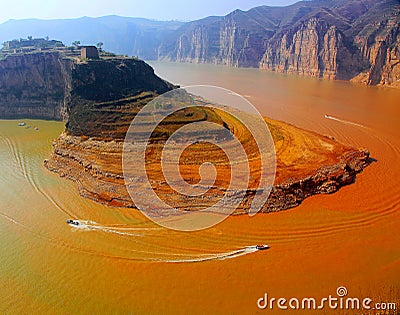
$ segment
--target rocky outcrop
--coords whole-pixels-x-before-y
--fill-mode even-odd
[[[64,59],[58,52],[52,53],[42,53],[18,55],[9,56],[5,59],[0,61],[0,118],[11,118],[28,117],[61,120],[67,118],[66,97],[70,88],[72,65],[72,61],[68,59]]]
[[[262,16],[251,17],[239,9],[224,17],[211,17],[201,20],[189,23],[183,26],[171,36],[166,39],[161,45],[159,49],[159,60],[200,63],[224,64],[229,66],[242,67],[258,67],[259,63],[264,51],[263,41],[270,33],[266,31]]]
[[[269,212],[292,208],[300,204],[307,197],[317,194],[330,194],[335,192],[341,187],[353,183],[357,174],[370,164],[371,161],[368,150],[363,149],[348,152],[342,155],[337,163],[317,169],[315,173],[300,180],[290,180],[284,183],[276,185],[273,187],[268,200],[263,210]]]
[[[280,72],[284,72],[333,79],[351,79],[363,69],[362,64],[362,59],[351,51],[351,47],[346,47],[346,43],[345,36],[337,28],[315,18],[302,23],[297,27],[276,35],[272,39],[268,41],[266,51],[260,63],[260,68]],[[353,62],[355,58],[358,62]]]
[[[363,34],[355,38],[355,42],[360,49],[364,58],[369,61],[370,67],[353,78],[353,81],[360,82],[370,85],[382,85],[400,88],[400,35],[399,14],[397,17],[393,16],[384,21],[377,23],[373,29],[363,30]]]
[[[72,80],[67,104],[68,118],[66,129],[69,134],[78,136],[95,137],[103,139],[116,139],[123,140],[126,132],[138,108],[159,95],[171,90],[174,86],[155,75],[153,70],[145,61],[129,58],[109,58],[111,59],[94,60],[84,63],[75,63],[71,73]]]
[[[273,134],[277,155],[277,171],[274,185],[267,203],[262,207],[262,212],[273,212],[292,208],[299,205],[306,198],[316,194],[328,194],[336,192],[343,186],[351,184],[355,181],[357,174],[370,164],[369,152],[363,148],[359,150],[344,146],[331,139],[279,122],[268,120],[267,122]],[[67,133],[63,133],[54,144],[54,155],[44,163],[47,168],[76,183],[80,194],[85,197],[110,206],[136,208],[126,188],[122,166],[122,153],[123,143],[119,141],[108,141],[92,138],[72,136]],[[152,179],[152,187],[158,187],[157,195],[164,200],[166,197],[170,205],[178,207],[186,203],[165,188],[167,184],[164,178]],[[223,180],[217,185],[210,188],[210,194],[197,201],[202,206],[208,206],[214,204],[227,191],[223,188],[227,186],[225,180],[230,176],[222,176]],[[235,214],[247,213],[252,200],[257,191],[249,188],[244,199],[236,210]],[[185,176],[194,177],[197,171],[196,158],[200,164],[203,158],[197,150],[191,160],[194,164]],[[159,165],[151,157],[146,163],[148,175],[160,170]],[[199,204],[190,202],[190,209],[194,210]],[[135,185],[142,185],[139,179]]]
[[[159,59],[177,61],[199,63],[214,63],[240,67],[259,67],[267,70],[332,79],[352,80],[370,85],[400,86],[399,53],[399,41],[400,3],[394,0],[368,0],[355,2],[347,0],[302,1],[287,7],[258,7],[245,12],[237,10],[224,17],[213,17],[187,23],[176,31],[174,35],[166,38],[159,49]]]
[[[90,60],[83,62],[77,58],[70,58],[56,51],[9,55],[0,62],[0,118],[35,118],[61,120],[67,121],[67,131],[72,134],[77,135],[108,137],[120,137],[125,132],[119,125],[118,130],[107,122],[119,118],[123,124],[122,117],[126,117],[126,121],[131,121],[132,115],[129,109],[173,88],[173,86],[156,76],[152,68],[143,61],[137,59],[116,57],[99,60]]]

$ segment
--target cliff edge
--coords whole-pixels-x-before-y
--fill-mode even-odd
[[[96,60],[82,60],[76,56],[71,57],[60,51],[52,51],[10,54],[0,61],[0,119],[11,118],[32,118],[62,120],[67,122],[67,130],[70,134],[91,136],[96,134],[102,137],[106,133],[113,137],[112,133],[117,131],[104,125],[106,119],[114,119],[126,116],[127,121],[132,118],[129,113],[129,106],[133,106],[129,98],[137,97],[145,99],[142,93],[146,94],[149,99],[173,89],[172,85],[156,76],[153,69],[143,61],[134,58],[114,57],[109,57]],[[119,117],[114,117],[110,111],[112,107]],[[119,109],[115,108],[118,102]]]
[[[224,17],[211,17],[187,23],[163,40],[159,49],[159,59],[182,62],[223,64],[238,67],[258,67],[262,69],[284,73],[291,73],[321,78],[350,80],[370,85],[380,85],[400,88],[400,3],[395,0],[365,0],[361,1],[341,0],[316,0],[312,1],[301,1],[286,7],[277,7],[261,6],[246,11],[236,10]]]

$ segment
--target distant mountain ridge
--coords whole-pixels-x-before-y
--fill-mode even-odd
[[[111,15],[97,18],[84,17],[76,19],[64,19],[44,20],[36,19],[10,20],[0,24],[0,42],[2,43],[8,40],[31,36],[39,38],[48,36],[52,39],[60,40],[68,45],[75,41],[79,41],[83,44],[89,44],[93,45],[99,42],[104,42],[104,49],[118,54],[139,56],[144,59],[157,59],[158,56],[157,49],[162,39],[177,29],[185,23],[174,21],[156,21],[142,18],[126,17]]]
[[[32,35],[59,39],[67,43],[77,40],[86,43],[104,42],[104,48],[121,54],[135,55],[148,60],[160,60],[199,63],[221,64],[238,67],[258,67],[272,71],[292,73],[323,78],[351,80],[371,85],[386,85],[400,88],[400,0],[315,0],[302,1],[286,7],[274,7],[262,6],[246,11],[236,10],[225,16],[213,16],[187,23],[174,21],[164,22],[135,18],[128,18],[113,16],[98,18],[84,18],[72,20],[31,20],[9,21],[0,25],[0,40],[7,40],[17,37]]]
[[[301,1],[287,7],[273,7],[263,6],[254,8],[246,12],[237,10],[223,17],[212,17],[187,23],[171,34],[161,43],[158,59],[165,60],[201,63],[210,63],[241,67],[257,67],[274,71],[335,79],[353,80],[371,85],[388,85],[400,88],[400,4],[398,0],[365,0],[361,1],[341,0],[316,0],[312,1]]]

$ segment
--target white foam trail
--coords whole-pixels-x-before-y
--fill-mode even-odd
[[[161,259],[156,261],[159,261],[171,263],[182,263],[201,262],[213,260],[219,260],[232,259],[258,251],[258,250],[255,245],[253,246],[248,246],[241,249],[229,252],[219,254],[211,255],[206,254],[202,257],[187,259],[167,260],[163,260]]]
[[[74,220],[80,223],[78,224],[80,225],[69,225],[75,229],[77,229],[87,231],[99,231],[121,235],[128,236],[143,236],[143,234],[132,233],[124,232],[117,230],[112,229],[104,226],[99,225],[95,222],[94,221],[80,220]]]
[[[153,227],[124,227],[108,226],[104,225],[103,228],[110,229],[110,230],[123,231],[151,231],[160,230],[163,228]]]
[[[367,128],[367,127],[361,124],[345,120],[341,119],[338,118],[333,116],[327,115],[323,116],[327,119],[329,119],[340,122],[347,124],[352,125],[363,128]]]
[[[244,248],[239,250],[228,253],[223,256],[218,258],[220,260],[229,259],[238,257],[252,253],[253,253],[259,250],[255,247],[257,246],[248,246]]]

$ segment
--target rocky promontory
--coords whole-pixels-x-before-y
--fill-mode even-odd
[[[306,198],[316,194],[328,194],[336,192],[343,186],[354,183],[357,174],[370,164],[369,152],[364,149],[356,149],[345,146],[329,138],[280,122],[266,119],[267,124],[272,132],[275,144],[277,161],[275,182],[267,202],[262,209],[263,212],[279,211],[297,206]],[[122,159],[123,141],[116,139],[110,141],[72,135],[65,131],[55,142],[53,156],[45,162],[46,167],[62,176],[75,182],[81,195],[107,205],[119,207],[135,207],[126,188],[122,166]],[[160,162],[155,158],[150,158],[145,162],[149,177],[153,181],[152,186],[160,197],[175,205],[179,204],[180,198],[171,192],[166,181],[161,175]],[[184,165],[184,177],[189,179],[195,183],[199,180],[199,165],[214,155],[212,147],[199,146],[188,150],[186,159],[191,161],[190,165]],[[228,174],[223,165],[218,170],[219,177],[206,198],[202,197],[192,209],[207,207],[217,202],[226,191],[225,187],[229,186]],[[235,214],[246,213],[256,191],[250,186],[244,200],[236,210]],[[150,152],[158,150],[157,144],[150,144]],[[250,162],[250,166],[257,175],[256,163]]]
[[[3,97],[0,103],[0,118],[38,118],[62,120],[66,121],[66,129],[54,143],[54,153],[45,163],[47,168],[75,182],[81,195],[111,206],[124,207],[135,207],[126,189],[122,167],[122,151],[126,133],[132,120],[141,108],[156,97],[177,87],[156,76],[152,68],[143,61],[133,58],[106,56],[97,59],[83,59],[63,51],[50,50],[7,55],[0,63],[0,92]],[[311,195],[323,193],[333,193],[343,186],[353,183],[356,177],[370,162],[368,151],[355,149],[341,144],[330,138],[297,128],[291,125],[265,118],[272,135],[276,152],[276,178],[270,197],[261,211],[267,212],[287,209],[295,206]],[[174,204],[179,204],[184,196],[174,194],[168,186],[159,164],[163,144],[174,131],[188,123],[208,121],[231,131],[243,144],[248,155],[251,179],[244,200],[234,213],[245,213],[256,193],[260,159],[257,147],[246,129],[230,116],[209,106],[202,100],[197,107],[181,110],[168,117],[153,134],[147,150],[146,167],[153,188],[159,196]],[[199,181],[199,165],[218,156],[216,147],[205,143],[195,143],[186,150],[182,167],[183,177],[191,184]],[[222,159],[216,165],[218,175],[214,184],[193,210],[213,204],[226,192],[230,173],[229,162]]]
[[[146,97],[152,98],[173,88],[173,86],[156,76],[152,68],[140,59],[108,56],[101,59],[85,60],[80,58],[79,52],[64,49],[37,50],[30,52],[22,52],[7,54],[0,62],[0,119],[11,118],[34,118],[62,120],[67,122],[67,129],[71,134],[93,136],[96,129],[96,134],[103,137],[106,132],[112,137],[112,133],[119,131],[108,129],[104,119],[116,119],[121,117],[120,113],[129,107],[134,102],[128,99],[137,96],[139,102],[145,101]],[[110,111],[110,106],[117,114],[117,118]],[[114,102],[119,99],[118,107]],[[143,97],[142,93],[148,95]]]

